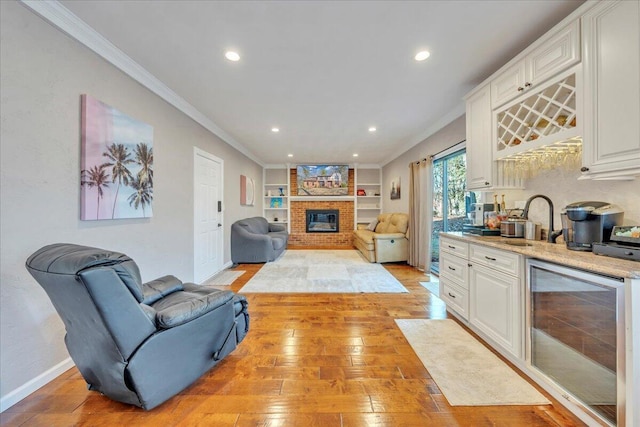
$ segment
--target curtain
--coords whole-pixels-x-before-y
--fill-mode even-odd
[[[409,258],[408,263],[413,266],[428,273],[431,266],[431,246],[433,199],[432,175],[433,171],[432,165],[434,161],[430,158],[416,162],[412,162],[409,166],[410,170],[409,177],[409,228],[410,232],[409,251]]]

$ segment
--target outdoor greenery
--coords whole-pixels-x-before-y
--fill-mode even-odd
[[[441,161],[435,161],[433,169],[433,188],[434,192],[433,197],[434,220],[443,218],[444,212],[443,200],[444,196],[444,169],[445,162],[447,169],[447,210],[448,218],[464,217],[466,214],[465,197],[466,179],[466,154],[460,154],[446,159],[446,162]]]

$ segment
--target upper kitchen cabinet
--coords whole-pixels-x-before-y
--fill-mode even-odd
[[[466,97],[466,122],[467,184],[467,190],[481,190],[490,188],[492,184],[492,157],[491,142],[492,138],[491,123],[491,114],[490,93],[489,84],[475,90]]]
[[[575,64],[580,61],[580,21],[577,19],[558,31],[548,35],[536,42],[537,46],[528,54],[503,71],[491,81],[491,106],[495,109],[526,92],[536,89],[541,83]]]
[[[558,150],[566,148],[571,144],[579,145],[578,141],[572,140],[581,136],[580,120],[577,101],[580,78],[580,70],[578,65],[559,74],[512,102],[495,111],[494,116],[495,120],[494,159],[512,158],[526,151],[528,156],[532,156],[532,150],[553,145],[560,141],[564,142],[562,146],[557,145]],[[544,155],[544,151],[539,151],[540,156]]]
[[[631,179],[640,174],[640,1],[635,0],[599,2],[583,15],[584,61],[584,111],[585,117],[583,147],[583,178],[600,179]]]

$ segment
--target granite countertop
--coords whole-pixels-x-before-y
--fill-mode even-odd
[[[439,235],[446,237],[470,243],[475,243],[494,248],[521,254],[527,257],[552,262],[558,264],[612,276],[636,279],[640,279],[640,262],[599,255],[588,252],[568,250],[563,243],[554,244],[543,241],[534,241],[517,238],[508,238],[497,236],[481,236],[466,234],[459,232],[444,232]],[[532,246],[517,246],[512,243],[529,243]]]

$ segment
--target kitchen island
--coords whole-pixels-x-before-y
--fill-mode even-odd
[[[640,359],[633,356],[640,353],[640,269],[640,262],[595,255],[591,252],[567,250],[566,245],[495,236],[482,236],[441,232],[440,253],[440,296],[447,305],[447,310],[465,324],[568,408],[590,425],[608,425],[594,415],[593,404],[587,405],[578,397],[552,381],[532,363],[532,341],[538,337],[538,330],[532,326],[534,321],[531,287],[531,265],[542,262],[551,268],[566,272],[567,267],[577,274],[588,274],[594,284],[618,283],[618,305],[604,309],[595,305],[593,310],[574,314],[575,306],[568,304],[565,311],[560,304],[560,309],[567,317],[588,318],[593,314],[616,311],[612,323],[618,334],[613,339],[615,349],[608,351],[617,354],[617,370],[615,358],[612,375],[618,372],[617,409],[618,426],[630,426],[640,424]],[[615,403],[609,419],[617,417]],[[563,356],[559,353],[551,359],[560,361]],[[565,282],[563,275],[557,274],[558,282]],[[561,292],[546,294],[557,298]],[[582,343],[582,337],[576,335],[575,340]],[[586,332],[585,340],[592,338]],[[582,295],[597,295],[593,292]]]

